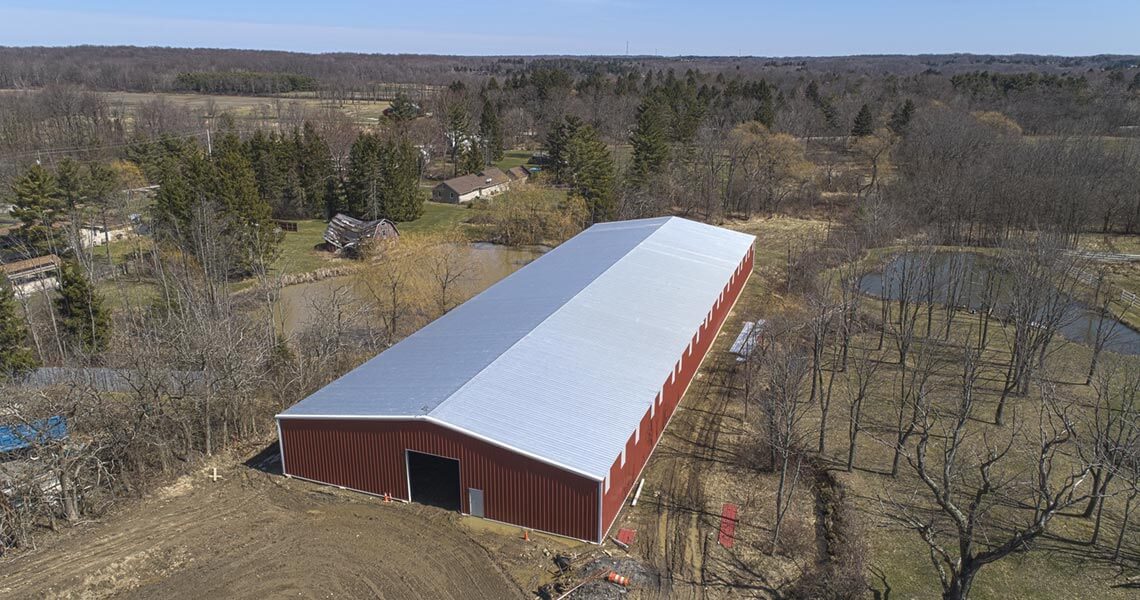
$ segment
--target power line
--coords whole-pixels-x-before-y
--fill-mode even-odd
[[[203,130],[198,132],[175,135],[165,135],[159,138],[110,144],[54,148],[21,152],[0,157],[0,162],[14,161],[20,158],[48,156],[63,154],[89,152],[99,150],[123,148],[143,144],[160,143],[166,139],[180,139],[199,138],[205,136],[209,133]]]

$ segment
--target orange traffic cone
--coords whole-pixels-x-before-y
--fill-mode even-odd
[[[624,587],[629,587],[629,577],[622,576],[615,572],[611,571],[607,576],[607,580],[614,583]]]
[[[389,493],[385,493],[384,496],[384,502],[387,503],[391,502],[390,494]]]
[[[525,529],[524,528],[523,540],[526,541],[530,541],[529,535],[529,531]]]

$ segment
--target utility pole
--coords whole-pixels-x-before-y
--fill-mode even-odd
[[[205,128],[207,147],[207,152],[208,156],[212,156],[211,122],[210,122],[213,116],[212,114],[207,114],[202,117],[205,122],[206,130]]]

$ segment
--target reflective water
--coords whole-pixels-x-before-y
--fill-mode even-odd
[[[972,253],[942,252],[928,255],[905,253],[893,258],[881,272],[869,273],[860,279],[859,286],[862,293],[879,298],[886,297],[896,301],[899,297],[904,273],[909,269],[919,268],[922,261],[929,260],[934,268],[933,300],[944,305],[953,294],[951,284],[954,279],[962,281],[956,304],[975,310],[979,308],[985,295],[987,281],[991,276],[998,282],[994,315],[1001,316],[1008,305],[1008,296],[1006,277],[998,271],[992,259]],[[1068,340],[1090,346],[1095,342],[1099,325],[1108,337],[1103,349],[1120,354],[1140,355],[1140,332],[1108,315],[1104,320],[1084,302],[1072,299],[1059,332]],[[917,285],[925,297],[926,282],[921,280]]]

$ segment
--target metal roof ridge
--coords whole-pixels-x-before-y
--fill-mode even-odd
[[[530,337],[554,316],[565,309],[568,305],[601,279],[609,272],[620,263],[628,259],[631,254],[660,232],[663,226],[675,218],[669,217],[637,220],[642,222],[660,220],[660,224],[655,227],[653,232],[641,240],[628,251],[610,265],[548,315],[539,322],[525,334],[516,339],[513,343],[476,373],[448,396],[424,415],[444,424],[444,419],[435,416],[436,412],[449,403],[480,376],[526,339]]]
[[[593,230],[600,231],[646,228],[650,221],[658,221],[651,232],[617,260],[610,265],[534,326],[525,334],[521,335],[506,348],[477,371],[461,385],[449,393],[429,410],[415,413],[410,412],[376,415],[385,418],[402,418],[431,415],[499,359],[571,301],[619,262],[627,257],[629,252],[641,245],[650,237],[659,231],[664,224],[677,217],[654,217],[629,221],[617,221],[596,224],[580,232],[565,242],[553,248],[543,256],[552,255],[564,250],[571,241]],[[290,411],[294,410],[299,404],[339,381],[343,375],[297,403],[280,411],[275,417],[291,417]],[[470,298],[464,304],[468,303],[484,295],[500,283],[517,275],[531,265],[528,264]],[[450,315],[445,315],[412,334],[409,338],[432,326]],[[349,371],[348,375],[384,354],[383,351],[371,359]],[[624,227],[608,227],[612,225],[628,225]]]

